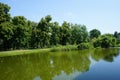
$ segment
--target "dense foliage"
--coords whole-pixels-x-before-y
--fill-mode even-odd
[[[94,29],[90,31],[90,37],[91,39],[96,38],[98,38],[101,34],[101,32],[99,30],[95,29]]]
[[[93,39],[93,43],[94,47],[100,47],[105,48],[114,47],[116,44],[116,38],[112,36],[114,35],[111,34],[106,34],[99,36],[96,40],[96,38]]]
[[[100,47],[107,48],[115,45],[120,43],[120,33],[116,32],[115,31],[114,35],[104,34],[106,35],[101,35],[101,33],[99,30],[95,29],[94,29],[89,32],[88,32],[86,27],[85,25],[73,24],[69,23],[65,21],[64,21],[62,25],[58,25],[60,24],[57,22],[52,22],[52,17],[49,15],[46,16],[42,18],[41,19],[39,23],[33,22],[28,20],[23,16],[17,16],[11,17],[9,13],[10,8],[7,4],[1,3],[0,4],[0,50],[7,50],[20,49],[37,48],[43,48],[50,47],[58,45],[69,45],[67,44],[74,45],[79,45],[78,48],[81,49],[88,48],[88,44],[86,43],[93,43],[94,47]]]
[[[80,43],[78,46],[78,48],[79,50],[88,49],[91,47],[89,43]]]

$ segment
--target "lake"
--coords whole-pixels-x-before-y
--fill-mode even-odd
[[[6,57],[1,57],[0,60],[0,80],[120,80],[120,49],[118,48],[111,48],[107,49],[101,49],[89,50],[73,51],[57,52],[53,52],[36,54],[32,54],[20,56]]]

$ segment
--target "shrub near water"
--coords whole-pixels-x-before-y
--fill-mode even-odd
[[[96,49],[98,47],[107,48],[116,46],[116,38],[112,36],[114,35],[111,34],[106,34],[99,36],[98,38],[94,38],[92,41],[93,43],[93,45]]]
[[[79,50],[88,49],[90,48],[90,43],[80,43],[78,46],[78,48]]]
[[[66,51],[77,50],[77,45],[68,45],[64,46],[58,45],[60,46],[55,46],[50,49],[51,52],[62,51]]]

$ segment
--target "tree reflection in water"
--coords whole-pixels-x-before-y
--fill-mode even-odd
[[[118,49],[96,49],[98,50],[90,51],[91,50],[75,51],[63,52],[45,53],[35,54],[20,56],[8,57],[0,58],[0,79],[3,80],[62,80],[67,79],[71,80],[75,79],[75,77],[89,70],[91,64],[92,64],[90,59],[89,56],[91,56],[93,60],[97,61],[102,60],[109,61],[107,62],[112,62],[114,59],[114,57],[118,56]]]

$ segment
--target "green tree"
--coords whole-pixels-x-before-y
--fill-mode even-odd
[[[111,34],[106,34],[99,36],[96,40],[94,39],[93,43],[94,47],[98,47],[107,48],[112,47],[116,45],[116,38]]]
[[[102,35],[101,38],[101,46],[102,48],[106,48],[111,47],[116,45],[116,40],[113,36],[112,34],[104,34],[106,35]]]
[[[60,28],[60,43],[61,45],[65,45],[70,43],[71,32],[70,31],[70,24],[65,21],[64,21],[61,27]]]
[[[50,41],[51,45],[55,45],[59,44],[60,38],[59,40],[60,36],[60,28],[58,23],[56,22],[55,22],[51,24],[51,36]]]
[[[31,34],[31,27],[28,23],[25,17],[23,16],[15,16],[12,20],[13,24],[15,25],[14,30],[14,34],[13,38],[15,42],[14,45],[15,50],[17,47],[17,49],[24,48],[28,48],[29,46],[29,42]]]
[[[101,47],[101,38],[99,37],[97,38],[93,38],[92,41],[93,45],[95,48],[100,47]]]
[[[11,18],[9,13],[8,13],[10,9],[10,7],[6,4],[0,2],[0,50],[6,50],[10,48],[11,48],[11,44],[10,40],[11,42],[11,38],[13,34],[12,28],[13,30],[12,25],[10,21],[10,17]],[[9,44],[9,45],[8,46],[8,44]]]
[[[120,32],[119,34],[116,30],[114,33],[114,36],[117,40],[118,45],[120,42]]]
[[[7,21],[9,22],[11,17],[10,18],[10,14],[8,13],[10,9],[10,7],[6,4],[0,2],[0,24],[4,22],[8,22]]]
[[[76,25],[72,25],[71,30],[71,35],[72,33],[71,40],[72,40],[71,43],[74,44],[78,44],[84,42],[86,42],[88,37],[88,33],[86,28],[87,27],[83,25],[79,25],[75,24]]]
[[[114,37],[117,38],[118,38],[118,32],[116,30],[114,33]]]
[[[98,38],[101,34],[101,33],[98,29],[94,29],[92,30],[91,30],[89,34],[90,34],[90,38],[93,39],[94,38]]]
[[[39,30],[35,28],[32,30],[31,40],[30,45],[31,43],[31,48],[39,48],[40,46],[40,38],[41,34],[40,30]]]
[[[118,36],[117,43],[120,43],[120,33],[119,31]]]
[[[82,48],[86,48],[87,44],[88,46],[87,41],[88,43],[91,37],[92,44],[93,42],[94,47],[98,47],[107,48],[113,46],[117,45],[115,44],[118,43],[120,43],[120,32],[119,34],[116,30],[114,34],[115,35],[109,34],[107,34],[101,35],[101,33],[98,29],[94,29],[89,32],[90,36],[89,38],[88,33],[86,26],[84,25],[80,25],[76,24],[74,25],[69,23],[65,21],[63,23],[60,27],[57,22],[51,22],[52,18],[50,15],[48,15],[43,18],[42,17],[39,23],[38,23],[27,20],[24,16],[16,16],[11,19],[11,17],[9,13],[10,7],[6,4],[0,2],[0,50],[16,49],[29,48],[41,48],[53,46],[59,44],[63,45],[72,44],[79,44],[79,47]],[[117,42],[115,41],[117,40]]]
[[[9,22],[3,22],[5,23],[1,23],[0,26],[0,50],[7,50],[11,48],[12,48],[12,44],[13,40],[12,42],[12,37],[14,33],[13,32],[13,25]]]
[[[37,28],[36,30],[38,23],[30,21],[28,21],[28,23],[32,28],[31,32],[31,36],[29,44],[30,44],[30,48],[38,48],[38,41],[39,43],[38,39],[38,35],[40,35],[40,32]]]
[[[39,43],[38,42],[39,47],[43,48],[44,47],[48,47],[50,44],[50,23],[51,25],[50,20],[51,22],[52,18],[50,15],[45,16],[47,17],[41,19],[41,20],[38,24],[37,29],[39,30],[40,34],[38,37]]]

